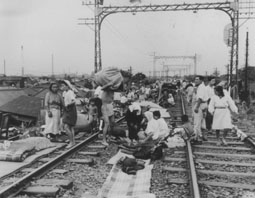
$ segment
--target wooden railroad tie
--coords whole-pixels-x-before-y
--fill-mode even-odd
[[[40,195],[42,197],[56,197],[60,190],[61,189],[57,187],[45,186],[31,186],[22,191],[22,193],[24,193],[30,195]]]
[[[98,156],[96,157],[100,156],[100,152],[84,152],[80,151],[82,152],[78,152],[78,154],[85,155],[94,156]]]

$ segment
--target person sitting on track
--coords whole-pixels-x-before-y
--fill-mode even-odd
[[[161,116],[159,111],[154,111],[153,113],[148,111],[144,113],[145,117],[146,118],[148,122],[145,131],[142,131],[138,133],[140,143],[146,143],[150,142],[154,144],[157,144],[158,142],[169,134],[169,129],[164,119],[159,117],[161,117]]]
[[[165,89],[165,91],[164,89],[161,97],[159,100],[159,105],[165,108],[168,108],[169,104],[168,99],[169,99],[168,94],[168,90]]]
[[[165,120],[163,120],[165,119],[161,117],[160,111],[154,111],[153,114],[153,118],[158,122],[159,128],[159,138],[162,138],[169,134],[169,129],[167,124]]]
[[[179,133],[184,140],[191,140],[193,139],[195,134],[194,133],[194,128],[190,121],[189,120],[188,116],[186,115],[182,115],[181,119],[183,124],[179,127],[178,127],[173,130],[173,134]]]

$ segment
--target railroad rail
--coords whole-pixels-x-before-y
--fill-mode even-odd
[[[199,198],[201,197],[200,194],[197,178],[195,164],[193,157],[192,148],[191,144],[189,140],[187,140],[186,143],[187,154],[188,166],[190,170],[189,173],[190,180],[190,184],[192,195],[195,198]],[[181,102],[182,112],[184,116],[186,113],[185,105],[184,104],[184,100],[181,93],[180,100],[181,98]]]
[[[57,151],[57,153],[52,153],[58,156],[55,157],[46,159],[44,164],[40,166],[31,172],[20,178],[19,179],[3,189],[0,190],[0,198],[14,197],[15,196],[21,192],[35,181],[48,173],[56,167],[58,166],[73,155],[86,146],[97,139],[100,132],[96,132],[84,140],[80,141],[76,145],[69,149],[61,152]],[[15,175],[18,171],[22,171],[22,169],[19,169],[19,170],[5,177],[3,178],[11,178],[13,174]],[[120,117],[116,122],[119,123],[124,120],[124,117]],[[89,160],[88,159],[88,163],[94,162]]]
[[[166,177],[171,178],[166,182],[170,185],[174,188],[179,185],[182,190],[186,186],[185,190],[190,189],[190,192],[186,192],[184,197],[188,197],[199,198],[223,196],[228,197],[239,197],[251,193],[255,196],[254,174],[255,168],[255,156],[253,155],[254,151],[254,143],[252,137],[255,133],[250,132],[241,142],[234,130],[228,134],[227,141],[230,146],[217,146],[216,143],[215,138],[211,132],[208,136],[208,141],[204,141],[202,145],[193,145],[187,140],[185,150],[177,150],[171,155],[167,156],[164,160],[168,165],[163,170],[171,174]],[[180,95],[179,96],[176,107],[171,110],[175,112],[180,111],[184,114],[190,114],[186,112],[191,110],[186,109],[187,105]],[[248,131],[247,126],[241,126],[241,123],[234,123],[242,130]],[[176,116],[172,121],[179,123],[180,121]],[[186,159],[182,157],[186,155]],[[172,166],[168,166],[170,162]],[[176,177],[178,179],[170,179]]]
[[[201,145],[192,145],[188,140],[186,143],[185,149],[175,149],[173,153],[167,154],[165,155],[164,162],[158,162],[168,166],[159,170],[155,167],[154,172],[158,171],[163,173],[160,175],[155,174],[152,178],[152,193],[157,194],[155,191],[162,191],[162,185],[168,184],[164,191],[166,191],[165,195],[161,194],[156,197],[171,197],[171,195],[180,195],[180,197],[187,197],[202,198],[215,195],[217,198],[217,192],[226,193],[225,197],[230,197],[231,193],[235,194],[255,191],[254,181],[246,178],[254,178],[255,166],[255,156],[250,154],[254,149],[252,139],[252,133],[247,133],[246,142],[249,138],[251,141],[249,145],[239,141],[234,132],[228,135],[230,136],[228,140],[231,147],[215,146],[214,136],[208,136],[209,141],[205,142]],[[49,159],[43,158],[45,163],[11,184],[5,188],[0,190],[0,198],[12,197],[18,194],[37,180],[57,167],[62,165],[65,160],[79,151],[89,143],[94,144],[99,134],[98,132],[80,142],[75,146],[69,150],[58,153],[56,153],[54,158]],[[191,114],[185,100],[181,98],[181,94],[177,96],[177,106],[170,108],[170,113],[174,114],[169,122],[181,123],[180,117],[184,114]],[[240,129],[246,131],[248,130],[246,126],[241,126],[240,123],[236,123]],[[161,178],[165,179],[159,188],[156,184]],[[240,177],[237,183],[233,184],[234,179],[230,177],[236,177]],[[125,117],[121,117],[117,122],[122,122]],[[222,176],[228,179],[224,182],[221,178]],[[185,194],[180,194],[183,190]],[[99,164],[100,170],[101,168],[101,164]],[[104,174],[108,174],[106,170]],[[243,190],[237,190],[235,189],[245,189]],[[221,182],[216,182],[217,179]],[[213,180],[207,180],[208,178]]]
[[[92,141],[96,139],[99,133],[97,132],[85,140],[79,143],[70,149],[66,151],[65,151],[61,154],[40,167],[36,169],[27,175],[21,178],[20,179],[4,189],[0,191],[0,197],[3,198],[12,197],[16,195],[29,185],[30,182],[44,175],[57,166],[65,159],[69,157],[79,150],[87,144]]]

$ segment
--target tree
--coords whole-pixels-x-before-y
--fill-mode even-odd
[[[136,74],[131,78],[132,82],[138,83],[142,81],[146,78],[146,75],[142,73],[138,73]]]
[[[217,69],[216,67],[214,71],[212,74],[212,76],[218,77],[220,74],[220,73]]]

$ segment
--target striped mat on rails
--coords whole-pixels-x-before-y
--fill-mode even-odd
[[[149,165],[148,162],[145,166],[145,168],[136,172],[136,175],[129,175],[123,172],[119,166],[115,164],[113,166],[106,180],[98,194],[97,198],[145,198],[143,197],[150,198],[156,198],[155,194],[150,193],[150,186],[151,182],[152,172],[153,165]]]

